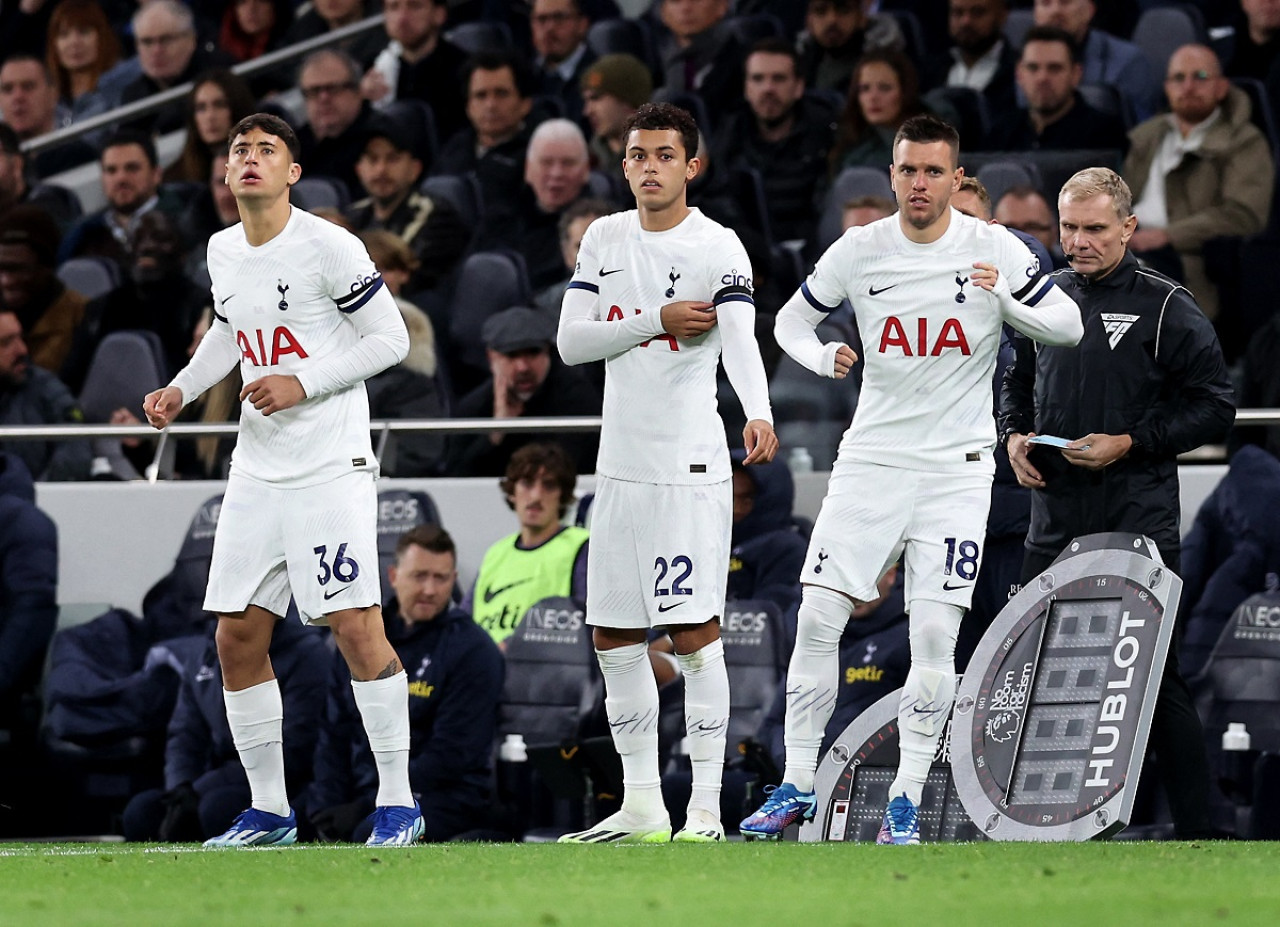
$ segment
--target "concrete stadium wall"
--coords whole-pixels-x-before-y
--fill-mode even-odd
[[[85,619],[113,605],[138,612],[145,591],[169,571],[192,516],[205,500],[224,491],[222,482],[182,482],[140,483],[37,483],[37,502],[59,525],[59,604],[64,607],[64,624]],[[485,549],[496,539],[514,530],[514,519],[499,492],[496,479],[460,479],[406,480],[386,479],[378,487],[427,490],[440,510],[443,523],[458,544],[460,579],[467,587],[473,582]],[[1196,509],[1226,471],[1225,465],[1181,467],[1184,531],[1189,528]],[[810,473],[797,476],[795,514],[815,518],[826,488],[828,473]],[[590,492],[595,482],[591,476],[578,481],[578,493]]]

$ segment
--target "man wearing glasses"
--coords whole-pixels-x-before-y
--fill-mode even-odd
[[[1138,227],[1128,245],[1144,262],[1186,284],[1209,319],[1217,320],[1219,306],[1217,289],[1205,273],[1201,249],[1206,239],[1227,235],[1250,236],[1266,226],[1274,181],[1273,162],[1267,138],[1250,122],[1250,103],[1245,93],[1226,80],[1214,51],[1202,45],[1184,45],[1170,57],[1164,85],[1171,111],[1143,122],[1130,133],[1132,146],[1124,165],[1124,176],[1132,186]],[[1231,351],[1229,337],[1223,349]]]
[[[321,50],[307,57],[299,72],[298,85],[303,97],[308,124],[297,133],[302,149],[301,162],[309,176],[322,175],[342,181],[354,200],[362,195],[363,188],[356,173],[355,166],[363,151],[372,110],[360,93],[361,66],[346,53],[333,50]]]
[[[591,22],[583,11],[581,0],[532,0],[530,15],[531,37],[542,95],[559,99],[564,108],[563,115],[575,121],[580,121],[583,105],[579,84],[584,73],[597,56],[587,47],[585,40]]]

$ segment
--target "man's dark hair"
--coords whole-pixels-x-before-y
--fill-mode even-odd
[[[1028,44],[1033,41],[1046,42],[1059,42],[1066,46],[1072,65],[1081,63],[1081,48],[1072,35],[1059,27],[1044,25],[1031,27],[1025,35],[1022,48],[1024,53]]]
[[[464,97],[468,94],[472,77],[477,70],[494,71],[510,69],[512,73],[517,92],[522,99],[528,99],[537,91],[537,81],[533,70],[525,56],[514,50],[495,50],[477,51],[464,64],[462,85]]]
[[[794,45],[778,36],[766,36],[755,41],[749,48],[748,57],[752,54],[757,53],[780,55],[790,58],[793,65],[793,72],[798,76],[800,72],[800,57]]]
[[[556,482],[560,490],[558,518],[563,518],[572,502],[576,483],[576,468],[574,462],[560,444],[553,442],[525,444],[513,453],[508,463],[505,474],[499,484],[509,507],[514,510],[513,497],[517,483],[523,479],[535,479],[539,471],[544,469]]]
[[[950,124],[934,116],[926,114],[909,118],[900,126],[893,140],[892,148],[895,159],[899,143],[903,141],[927,144],[937,142],[946,142],[951,149],[953,168],[959,165],[959,136],[957,130]]]
[[[99,161],[110,148],[136,145],[141,148],[149,165],[153,169],[158,166],[158,158],[154,138],[148,133],[137,130],[124,128],[116,130],[101,145]]]
[[[54,80],[47,63],[43,58],[34,54],[27,52],[16,52],[4,58],[0,65],[2,67],[11,63],[30,62],[35,63],[39,68],[43,76],[46,83],[52,85]]]
[[[442,527],[432,524],[424,524],[416,526],[398,538],[395,550],[395,562],[399,563],[405,551],[411,546],[417,546],[435,554],[450,554],[456,559],[456,545],[452,538]]]
[[[583,197],[570,204],[563,212],[558,222],[558,238],[563,241],[567,235],[570,226],[574,221],[586,217],[601,217],[618,211],[617,206],[608,200],[600,197]]]
[[[273,114],[259,112],[247,116],[234,125],[228,134],[227,144],[228,152],[236,137],[257,128],[266,134],[276,136],[286,145],[294,162],[301,161],[301,148],[296,133],[284,119]]]
[[[686,110],[671,103],[661,102],[655,103],[643,103],[628,119],[623,128],[624,147],[631,133],[636,130],[674,130],[680,135],[687,161],[697,156],[699,141],[698,128],[692,115]]]

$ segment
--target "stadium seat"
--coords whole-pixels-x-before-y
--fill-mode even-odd
[[[484,323],[491,316],[513,306],[530,305],[531,291],[523,260],[517,253],[505,251],[476,252],[466,258],[460,270],[451,305],[449,335],[454,348],[450,359],[451,381],[461,394],[489,376],[489,367],[481,333]]]
[[[728,178],[729,191],[742,212],[747,227],[755,230],[760,234],[765,248],[772,249],[775,243],[763,178],[759,170],[751,167],[739,166],[731,171]]]
[[[1056,202],[1057,193],[1065,182],[1078,171],[1088,167],[1101,166],[1120,171],[1122,164],[1122,153],[1117,149],[1083,149],[1079,150],[1041,150],[993,152],[961,152],[961,162],[967,174],[980,176],[984,165],[995,161],[1014,161],[1038,172],[1040,179],[1040,189],[1050,203]]]
[[[1031,185],[1040,188],[1040,176],[1034,165],[1016,161],[990,161],[979,170],[977,177],[986,188],[990,196],[993,207],[1010,187]]]
[[[599,20],[590,26],[585,40],[588,50],[598,57],[610,54],[622,53],[631,55],[643,62],[654,74],[658,70],[653,38],[646,20],[639,18],[615,18]]]
[[[422,161],[424,174],[429,172],[439,150],[439,141],[433,109],[427,101],[414,98],[403,98],[390,102],[380,109],[380,114],[396,123],[409,125],[413,133],[422,143],[422,147],[413,154]]]
[[[885,13],[893,17],[902,33],[905,41],[905,51],[912,61],[917,63],[926,61],[928,57],[928,49],[924,29],[920,18],[913,11],[906,9],[885,9]]]
[[[1119,89],[1113,85],[1091,83],[1080,85],[1078,89],[1085,102],[1094,109],[1103,113],[1120,117],[1127,128],[1132,128],[1136,118],[1130,101],[1120,93]]]
[[[848,200],[865,195],[875,195],[893,199],[893,193],[887,171],[871,167],[853,166],[842,170],[827,192],[823,209],[819,218],[816,235],[816,247],[823,251],[841,235],[843,206]]]
[[[818,377],[788,356],[783,355],[769,383],[769,393],[776,420],[780,423],[805,422],[836,422],[843,427],[847,425],[856,406],[858,389],[852,377],[839,380]],[[819,339],[825,343],[838,340],[852,343],[848,330],[830,319],[818,324],[817,332]]]
[[[739,756],[738,744],[755,734],[771,705],[779,683],[785,675],[790,654],[782,617],[775,602],[761,599],[727,601],[721,624],[721,638],[723,642],[731,696],[727,746],[727,760]]]
[[[1155,74],[1163,76],[1166,72],[1169,59],[1177,48],[1187,44],[1202,44],[1207,40],[1200,11],[1189,3],[1148,8],[1139,17],[1131,39],[1148,60]]]
[[[1264,83],[1254,78],[1235,77],[1231,79],[1232,84],[1244,92],[1249,98],[1251,106],[1251,120],[1263,133],[1270,143],[1274,160],[1276,155],[1280,150],[1280,133],[1277,129],[1276,110]]]
[[[465,223],[474,230],[478,227],[482,209],[482,197],[480,185],[474,173],[456,175],[442,174],[425,177],[420,186],[421,192],[427,196],[445,201],[456,209]]]
[[[781,450],[786,453],[795,448],[807,448],[813,461],[814,470],[829,471],[834,463],[839,444],[848,422],[829,421],[808,421],[782,422],[777,425],[776,432]]]
[[[490,21],[473,21],[459,24],[447,30],[445,34],[446,39],[469,54],[504,50],[512,47],[512,38],[510,30],[506,23]]]
[[[141,330],[127,330],[111,333],[104,337],[95,350],[78,399],[87,423],[106,423],[117,409],[140,410],[145,395],[168,382],[163,351],[158,336],[153,332]],[[137,479],[140,475],[125,457],[119,439],[100,438],[93,440],[94,456],[108,461],[113,476],[122,479]]]
[[[1032,9],[1010,9],[1003,30],[1006,39],[1013,48],[1021,49],[1027,32],[1034,26],[1034,14]]]
[[[757,41],[764,38],[775,38],[784,36],[782,24],[776,17],[768,13],[750,13],[746,14],[731,15],[724,20],[724,28],[736,38],[743,48],[748,48]]]
[[[291,202],[296,206],[306,211],[325,210],[342,210],[349,204],[350,196],[344,184],[336,179],[324,176],[304,176],[293,185],[290,195]]]
[[[66,260],[57,267],[57,276],[67,287],[91,300],[104,295],[117,287],[120,282],[119,266],[114,261],[99,257],[78,257]]]
[[[928,91],[923,98],[926,105],[941,115],[945,114],[950,122],[952,112],[961,140],[961,150],[979,149],[985,146],[991,123],[989,104],[983,95],[972,88],[939,86]]]
[[[666,87],[659,87],[654,90],[651,98],[652,102],[666,102],[671,103],[684,109],[692,115],[704,139],[709,139],[715,134],[712,130],[715,124],[709,112],[705,102],[697,93],[684,91],[673,90]]]
[[[441,525],[440,513],[428,492],[395,489],[380,491],[377,496],[378,513],[377,528],[378,566],[383,592],[383,605],[387,604],[395,595],[387,579],[388,568],[394,563],[396,546],[401,536],[419,525],[428,524]]]

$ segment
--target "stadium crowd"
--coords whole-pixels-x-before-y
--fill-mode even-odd
[[[140,411],[101,402],[103,386],[123,379],[143,393],[169,382],[194,351],[214,312],[204,251],[210,235],[240,220],[223,178],[228,129],[253,111],[277,113],[299,131],[302,173],[292,201],[360,235],[407,320],[409,357],[368,382],[372,418],[598,415],[604,365],[565,366],[554,347],[561,302],[587,224],[632,203],[620,169],[623,122],[645,101],[672,101],[693,113],[706,143],[689,203],[738,234],[752,261],[757,327],[783,450],[804,447],[820,470],[830,468],[858,390],[802,381],[772,339],[774,315],[841,231],[891,213],[891,139],[906,118],[929,112],[958,127],[964,169],[984,182],[995,220],[1041,241],[1055,267],[1067,266],[1057,232],[1058,188],[1081,167],[1111,166],[1129,182],[1139,223],[1129,247],[1141,262],[1190,288],[1219,336],[1241,407],[1280,405],[1273,345],[1279,334],[1280,216],[1274,206],[1280,119],[1280,3],[1268,0],[405,0],[30,0],[0,6],[0,425],[138,422]],[[206,699],[216,672],[197,601],[172,622],[197,639],[166,651],[160,629],[118,644],[130,654],[116,684],[159,685],[172,715],[121,722],[124,736],[147,741],[120,761],[155,767],[124,823],[132,836],[194,837],[221,832],[246,788]],[[504,670],[496,656],[518,615],[473,634],[475,588],[461,607],[450,599],[388,610],[388,639],[413,651],[404,661],[424,701],[437,686],[466,723],[436,711],[414,713],[414,786],[461,775],[470,809],[487,807],[486,749],[500,734],[495,701]],[[553,451],[521,452],[535,437],[496,430],[447,439],[400,435],[380,462],[383,476],[494,476],[522,522],[512,552],[564,544],[548,594],[581,597],[583,528],[556,529],[569,506],[574,474],[593,471],[598,444],[592,436],[566,433]],[[785,472],[737,470],[730,598],[769,600],[793,636],[804,525],[790,518],[792,488]],[[0,546],[0,726],[21,732],[54,628],[48,579]],[[138,478],[153,461],[151,441],[7,442],[0,436],[0,500],[45,534],[29,481]],[[338,669],[311,707],[330,718],[310,794],[311,834],[349,837],[370,802],[365,765]],[[890,571],[865,622],[841,639],[840,717],[846,720],[900,680],[907,641],[900,586]],[[225,478],[230,443],[201,438],[160,463],[164,477]],[[233,421],[238,371],[182,412],[187,421]],[[431,561],[456,579],[453,541],[427,532],[395,553]],[[433,725],[449,737],[467,727],[465,771],[441,770],[429,744]],[[77,132],[78,125],[188,83],[184,98]],[[347,29],[338,41],[241,76],[235,66]],[[1202,593],[1222,551],[1192,541],[1185,556]],[[780,763],[780,705],[761,731],[763,775]],[[1230,444],[1280,452],[1280,430],[1236,430]],[[826,338],[857,339],[849,306],[832,313]],[[1249,458],[1258,482],[1280,486],[1280,461]],[[453,667],[464,660],[492,684],[478,695]],[[315,650],[310,631],[271,644],[289,652]],[[527,519],[527,495],[545,490],[561,493]],[[720,410],[731,437],[744,423],[732,400]],[[291,757],[290,786],[305,787],[309,763]],[[1266,562],[1236,592],[1262,592]],[[653,657],[660,683],[673,684],[670,660]],[[397,597],[413,593],[409,579],[391,577]],[[501,819],[473,829],[502,832]],[[364,32],[346,28],[379,16]]]

